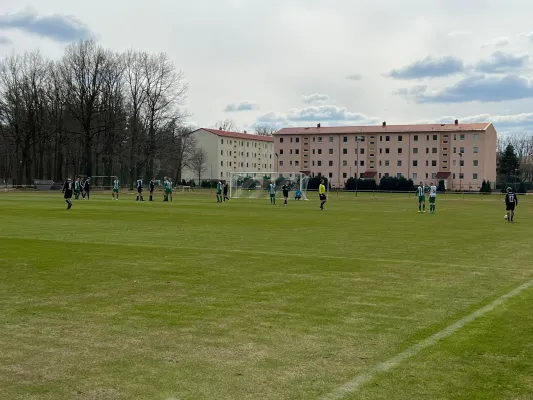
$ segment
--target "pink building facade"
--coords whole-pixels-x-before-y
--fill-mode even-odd
[[[274,135],[274,148],[276,159],[277,170],[287,172],[303,172],[312,176],[323,176],[328,177],[332,187],[343,187],[348,178],[357,176],[379,180],[383,177],[392,176],[397,177],[402,176],[413,181],[429,183],[444,180],[448,190],[479,190],[484,179],[493,183],[496,179],[496,131],[492,123],[471,123],[463,124],[456,120],[454,124],[392,125],[383,124],[379,126],[323,127],[283,128]]]

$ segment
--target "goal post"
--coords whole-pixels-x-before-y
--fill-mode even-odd
[[[290,189],[290,197],[294,198],[299,191],[302,200],[307,200],[307,184],[309,177],[300,172],[273,172],[268,171],[264,172],[230,172],[230,198],[267,198],[269,195],[268,191],[270,183],[273,182],[276,186],[276,197],[282,197],[281,186],[288,185]]]

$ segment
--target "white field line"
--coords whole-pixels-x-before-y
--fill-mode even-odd
[[[374,379],[378,374],[387,372],[401,363],[414,356],[423,350],[452,335],[469,323],[490,312],[508,300],[516,296],[533,285],[533,280],[530,281],[501,296],[489,304],[475,311],[442,330],[398,354],[390,359],[377,365],[370,370],[356,377],[352,380],[337,388],[325,396],[321,397],[321,400],[338,400],[357,391],[363,385]]]
[[[414,260],[399,258],[395,259],[358,257],[348,256],[340,256],[325,254],[302,253],[290,255],[293,257],[316,259],[333,260],[363,261],[368,263],[401,264],[424,265],[429,266],[478,270],[488,270],[496,271],[501,270],[519,272],[526,272],[524,269],[503,267],[497,267],[473,265],[442,262],[434,262],[422,260]],[[157,245],[137,243],[121,243],[103,242],[80,240],[64,240],[49,238],[24,238],[29,240],[58,242],[63,243],[77,243],[101,245],[116,246],[146,247],[151,248],[168,248],[168,245]],[[249,248],[233,249],[208,247],[209,250],[220,254],[227,253],[239,253],[253,255],[268,256],[272,256],[273,252],[260,251]],[[173,245],[172,248],[176,250],[188,250],[200,252],[205,252],[207,247],[187,246]],[[0,236],[0,238],[11,239],[23,239],[10,236]],[[183,255],[182,258],[196,255]]]

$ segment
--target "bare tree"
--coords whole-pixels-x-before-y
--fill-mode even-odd
[[[225,131],[228,131],[239,132],[239,129],[236,122],[234,120],[230,119],[226,119],[222,121],[217,121],[214,126],[214,129]]]
[[[263,136],[272,136],[275,132],[276,134],[277,130],[274,126],[266,124],[259,124],[254,127],[254,132],[256,135]]]
[[[201,175],[206,171],[207,153],[204,149],[200,147],[195,150],[191,157],[190,162],[190,166],[191,170],[198,174],[198,184],[201,184]]]

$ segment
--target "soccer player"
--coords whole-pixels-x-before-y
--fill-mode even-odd
[[[114,201],[115,199],[115,193],[116,195],[116,200],[118,200],[119,196],[119,191],[120,183],[118,179],[115,179],[113,182],[113,189],[112,194]]]
[[[168,179],[165,175],[163,183],[164,193],[164,200],[162,201],[166,202],[169,200],[170,188],[170,184]]]
[[[437,191],[437,186],[432,182],[431,181],[429,195],[430,213],[434,213],[435,212]]]
[[[270,184],[269,184],[270,202],[271,204],[275,205],[276,190],[276,186],[274,182],[272,180]]]
[[[425,188],[423,182],[420,182],[420,184],[417,188],[418,204],[418,212],[421,213],[421,212],[425,213],[426,201],[425,192]]]
[[[281,188],[283,193],[284,203],[284,204],[286,207],[288,203],[289,191],[289,184],[288,186],[286,182]]]
[[[228,185],[226,181],[224,179],[223,184],[223,199],[225,203],[226,199],[228,200],[226,201],[229,201],[228,192]]]
[[[518,199],[516,195],[513,191],[511,187],[507,187],[507,192],[505,198],[507,217],[507,221],[509,222],[513,222],[514,220],[514,215],[515,207],[517,207],[518,203]]]
[[[142,177],[138,177],[140,178],[137,181],[137,189],[138,193],[136,201],[144,201],[143,196],[143,186]]]
[[[319,190],[319,197],[321,202],[320,206],[320,210],[324,210],[324,204],[325,204],[327,200],[326,194],[326,189],[324,184],[324,180],[323,179],[320,181]]]
[[[169,186],[169,191],[170,201],[171,203],[173,199],[172,195],[173,191],[173,186],[172,179],[170,178],[168,178]]]
[[[75,182],[75,187],[74,191],[75,199],[79,199],[79,197],[81,193],[81,187],[80,178],[78,177]]]
[[[151,181],[149,183],[149,201],[153,201],[153,195],[155,188],[155,177],[152,177]]]
[[[62,190],[62,192],[64,195],[65,202],[67,203],[67,209],[69,209],[72,207],[72,203],[71,199],[73,194],[74,187],[75,187],[73,182],[72,181],[70,175],[67,180],[66,182],[65,180]]]
[[[81,192],[82,198],[85,198],[85,179],[83,178],[81,178],[80,185]]]
[[[89,177],[85,180],[84,187],[84,192],[87,199],[90,199],[90,182],[91,178]]]
[[[221,180],[219,179],[217,183],[216,189],[217,203],[222,203],[222,185],[223,185]]]

